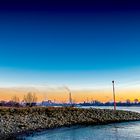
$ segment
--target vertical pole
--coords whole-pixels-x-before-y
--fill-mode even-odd
[[[115,82],[113,81],[112,80],[113,88],[113,92],[114,104],[114,111],[116,111],[116,105],[115,92],[115,85],[114,87]]]

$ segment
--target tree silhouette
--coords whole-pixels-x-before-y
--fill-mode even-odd
[[[12,98],[12,101],[18,103],[19,103],[19,96],[18,98],[15,94]]]
[[[20,103],[19,97],[18,97],[15,95],[14,95],[11,100],[11,102],[10,100],[11,106],[19,107],[20,106],[19,101]]]
[[[134,99],[134,103],[136,104],[140,101],[138,99]]]
[[[24,96],[24,101],[26,105],[27,106],[31,107],[36,105],[37,99],[36,95],[35,94],[35,93],[28,92],[26,96]]]

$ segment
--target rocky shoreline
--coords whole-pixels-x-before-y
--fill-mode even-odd
[[[78,125],[87,125],[104,124],[118,122],[131,121],[135,121],[140,120],[140,114],[135,112],[125,111],[115,111],[107,109],[95,109],[91,108],[89,109],[69,108],[71,107],[63,108],[57,108],[49,107],[51,108],[43,107],[22,108],[2,108],[1,106],[0,111],[0,139],[6,139],[14,137],[15,135],[22,134],[27,132],[41,130],[45,129],[54,128],[65,126]]]

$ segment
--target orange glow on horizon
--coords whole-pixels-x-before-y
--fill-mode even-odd
[[[113,101],[113,99],[112,90],[72,90],[72,98],[74,102],[78,102],[89,101],[89,102],[93,100],[97,100],[102,102]],[[69,96],[68,92],[64,91],[55,90],[53,91],[32,91],[35,92],[38,99],[38,102],[45,100],[50,100],[58,102],[68,102]],[[1,96],[0,100],[4,100],[6,101],[11,100],[14,95],[18,96],[22,102],[23,99],[23,96],[27,94],[30,91],[26,90],[17,89],[7,88],[1,88],[0,91]],[[139,97],[140,90],[130,90],[126,89],[128,90],[120,90],[116,91],[116,101],[127,101],[125,100],[130,99],[132,102],[135,99],[139,99],[140,101],[140,95]]]

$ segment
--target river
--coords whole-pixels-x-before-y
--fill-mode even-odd
[[[18,139],[31,140],[140,140],[140,121],[136,121],[138,122],[130,122],[120,123],[116,123],[105,125],[86,126],[65,127],[61,128],[60,128],[48,130],[41,132],[37,132],[33,134],[28,136],[24,136],[18,137]],[[126,110],[139,112],[140,114],[140,107],[119,107],[116,109],[122,110]],[[95,107],[98,108],[103,108],[101,109],[107,108],[112,109],[112,107]]]

